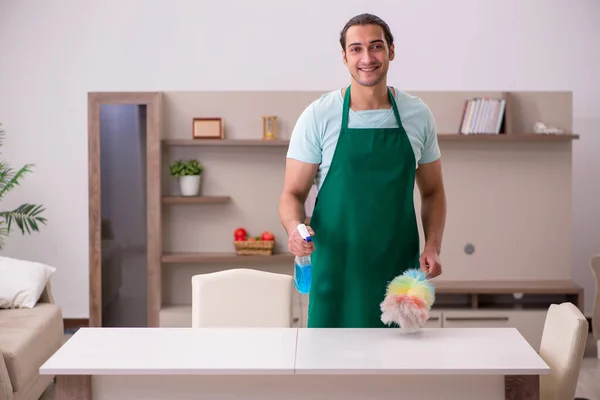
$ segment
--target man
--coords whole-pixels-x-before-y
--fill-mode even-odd
[[[308,106],[300,116],[293,131],[287,156],[285,178],[279,209],[281,221],[289,236],[289,251],[298,256],[311,254],[313,275],[308,314],[308,327],[383,327],[379,305],[384,298],[387,283],[410,267],[422,268],[431,279],[441,274],[440,252],[445,221],[446,205],[439,151],[433,116],[427,106],[419,99],[387,86],[387,73],[390,61],[395,58],[393,37],[387,24],[379,18],[370,14],[361,14],[351,19],[342,30],[340,39],[343,61],[352,76],[349,87],[327,93]],[[312,243],[304,242],[295,228],[305,220],[304,202],[315,179],[318,191],[309,231],[314,237]],[[422,218],[425,240],[424,251],[420,253],[419,233],[413,198],[415,181],[419,188],[422,201]]]

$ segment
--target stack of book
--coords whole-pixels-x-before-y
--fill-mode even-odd
[[[502,98],[498,99],[490,98],[475,98],[466,100],[460,130],[460,134],[499,134],[502,132],[506,101]]]

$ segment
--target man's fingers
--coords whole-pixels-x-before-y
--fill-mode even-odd
[[[441,275],[441,265],[438,265],[437,263],[430,267],[429,272],[427,275],[427,278],[431,279]]]
[[[314,249],[314,244],[306,242],[301,239],[297,240],[289,240],[289,250],[295,255],[302,256],[309,255]]]
[[[301,238],[296,238],[290,242],[294,244],[299,248],[302,248],[308,250],[314,248],[314,244],[311,242],[307,242],[305,241]]]
[[[420,267],[422,271],[426,271],[427,263],[426,257],[423,255],[419,258],[420,266]]]

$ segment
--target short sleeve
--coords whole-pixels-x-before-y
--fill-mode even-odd
[[[433,115],[428,107],[426,113],[426,118],[424,126],[424,136],[425,134],[423,149],[419,164],[424,164],[433,162],[440,158],[441,154],[439,147],[435,122]]]
[[[322,159],[322,154],[321,135],[318,130],[314,113],[313,105],[311,104],[302,112],[297,121],[292,132],[288,149],[287,157],[308,163],[317,164],[321,163]]]

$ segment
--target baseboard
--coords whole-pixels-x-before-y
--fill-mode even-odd
[[[65,318],[64,320],[63,318],[64,329],[65,333],[73,333],[82,327],[88,327],[89,325],[89,319],[87,318]]]

